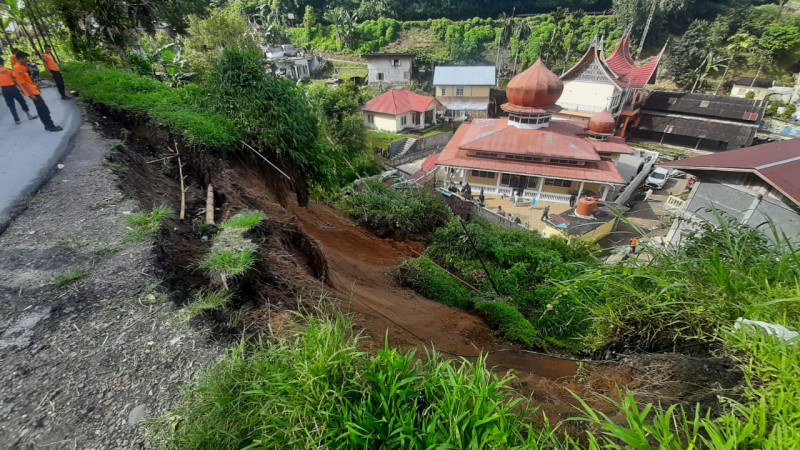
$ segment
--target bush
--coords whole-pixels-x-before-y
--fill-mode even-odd
[[[304,325],[295,325],[266,342],[251,344],[243,342],[228,353],[224,359],[204,372],[175,411],[167,414],[152,424],[150,431],[157,445],[169,448],[208,448],[223,449],[256,448],[463,448],[532,448],[538,440],[556,443],[551,433],[529,430],[526,421],[533,413],[521,399],[513,399],[507,386],[514,378],[501,378],[484,368],[484,357],[473,362],[441,359],[436,352],[421,357],[387,347],[371,357],[358,350],[358,340],[351,331],[352,322],[338,313],[318,318],[306,316]]]
[[[429,299],[451,306],[469,310],[473,308],[480,294],[473,291],[441,269],[435,266],[429,258],[421,257],[407,260],[395,269],[395,277],[401,284],[414,290]]]
[[[528,346],[532,346],[537,340],[538,334],[529,321],[525,319],[519,311],[512,306],[504,303],[484,301],[480,302],[475,305],[476,310],[483,316],[491,328],[498,331],[503,337],[512,341],[520,342]]]
[[[399,190],[386,186],[378,180],[365,181],[365,187],[362,191],[342,198],[338,203],[338,207],[351,217],[358,220],[362,225],[381,236],[391,233],[397,233],[407,235],[416,235],[428,233],[445,224],[450,215],[449,209],[440,195],[430,193],[420,190]]]
[[[114,108],[146,116],[158,124],[164,125],[172,132],[182,135],[185,143],[196,150],[225,152],[235,148],[241,136],[235,125],[228,117],[214,112],[198,104],[202,95],[198,87],[171,88],[149,77],[140,76],[121,70],[103,66],[90,62],[74,62],[62,66],[62,71],[72,87],[80,92],[82,98]]]

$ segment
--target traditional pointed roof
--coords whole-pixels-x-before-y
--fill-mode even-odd
[[[425,112],[431,104],[433,102],[439,103],[434,97],[421,95],[409,90],[403,89],[392,89],[368,101],[361,109],[365,111],[389,114],[393,115],[406,113],[410,111],[421,112]]]
[[[562,79],[568,78],[589,62],[594,61],[600,65],[616,86],[621,87],[643,88],[647,84],[654,83],[656,71],[666,48],[666,43],[658,54],[642,66],[638,66],[631,56],[630,51],[630,31],[627,31],[607,59],[604,55],[602,41],[598,41],[596,34],[584,56],[578,63],[562,75]]]

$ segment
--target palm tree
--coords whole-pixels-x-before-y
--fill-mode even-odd
[[[519,54],[520,52],[520,48],[523,44],[530,36],[532,32],[530,26],[526,20],[522,19],[516,31],[516,37],[518,42],[515,54],[513,68],[513,73],[516,74],[517,63]]]
[[[497,46],[498,46],[497,50],[495,68],[499,67],[500,56],[503,48],[509,43],[511,34],[513,30],[513,26],[512,17],[507,15],[507,13],[503,12],[499,19],[501,22],[501,30],[500,35]]]
[[[723,55],[715,54],[713,50],[710,50],[699,68],[702,72],[695,82],[695,84],[691,90],[692,94],[696,88],[702,88],[706,77],[710,71],[717,71],[724,65],[727,71],[727,63],[729,59]]]
[[[339,7],[326,11],[323,16],[325,19],[334,25],[334,29],[337,41],[341,42],[343,41],[342,36],[346,11],[342,7]]]

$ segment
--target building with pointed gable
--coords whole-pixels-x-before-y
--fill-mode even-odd
[[[582,59],[560,77],[564,85],[564,91],[557,104],[562,110],[553,118],[560,119],[570,119],[587,121],[594,114],[606,109],[615,117],[622,115],[628,117],[637,109],[643,98],[645,85],[655,83],[656,73],[666,46],[655,56],[642,65],[637,65],[630,54],[630,32],[627,32],[607,59],[604,54],[603,39],[594,38]]]
[[[547,202],[569,203],[571,194],[590,195],[606,200],[615,188],[626,183],[615,164],[620,154],[632,154],[633,150],[621,138],[613,136],[615,119],[604,107],[587,122],[572,120],[550,120],[560,109],[557,105],[564,89],[563,81],[545,66],[540,58],[531,67],[514,77],[509,83],[506,92],[509,101],[501,106],[509,117],[494,119],[476,119],[461,126],[435,161],[438,167],[444,168],[447,182],[469,182],[474,193],[483,188],[486,194],[507,195],[521,191],[523,199],[535,198]]]

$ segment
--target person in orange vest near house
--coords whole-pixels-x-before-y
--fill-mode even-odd
[[[4,59],[0,56],[0,88],[3,97],[11,113],[16,124],[21,124],[14,102],[15,100],[19,103],[22,109],[26,114],[29,120],[33,120],[39,117],[30,114],[28,106],[18,87],[16,77],[13,70],[6,68]]]
[[[54,124],[51,117],[49,109],[41,96],[41,92],[38,87],[31,78],[28,72],[27,66],[28,54],[21,51],[17,53],[17,63],[14,67],[14,72],[18,83],[23,93],[31,99],[46,130],[55,132],[64,130],[63,128]]]
[[[46,68],[52,76],[56,84],[62,100],[67,100],[72,98],[65,93],[65,87],[62,75],[51,53],[52,49],[51,45],[45,45],[44,49],[45,51],[42,58]]]
[[[636,252],[636,250],[638,243],[638,236],[634,236],[630,241],[630,253],[632,254]]]

